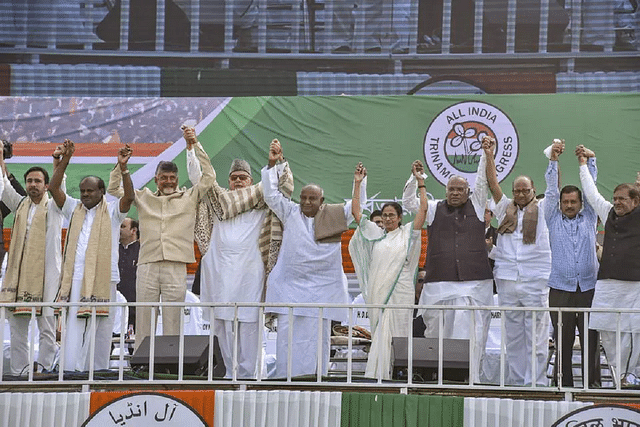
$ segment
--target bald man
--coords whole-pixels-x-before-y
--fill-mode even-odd
[[[283,223],[283,236],[280,254],[267,282],[266,302],[283,303],[347,304],[349,300],[347,290],[347,280],[342,268],[341,235],[352,219],[351,202],[335,205],[326,205],[322,188],[314,184],[302,187],[299,204],[289,201],[278,189],[277,168],[269,166],[262,169],[262,180],[264,192],[264,199],[269,207]],[[316,374],[318,363],[318,322],[320,317],[322,334],[321,373],[325,375],[328,369],[330,328],[331,320],[347,322],[347,310],[335,308],[324,308],[321,315],[318,308],[295,308],[290,320],[288,307],[273,307],[269,310],[277,314],[277,345],[276,376],[284,379],[288,374],[289,327],[292,329],[291,355],[292,359],[291,377]],[[366,203],[366,189],[361,188],[361,203]],[[281,149],[272,144],[270,151]],[[277,157],[281,153],[270,153],[270,157]]]
[[[494,159],[495,141],[483,141],[483,149],[487,157],[486,170],[487,179],[495,204],[493,211],[499,224],[497,245],[492,255],[495,260],[494,273],[500,306],[548,308],[548,281],[551,269],[551,253],[547,226],[544,214],[544,200],[538,201],[536,197],[536,190],[530,177],[520,176],[514,180],[512,189],[513,199],[508,198],[502,191],[498,182]],[[513,385],[530,385],[535,381],[536,385],[546,386],[548,382],[546,376],[550,319],[547,311],[506,311],[504,318],[506,333],[506,349],[509,372],[506,382]],[[532,347],[535,347],[535,357],[532,362]],[[531,335],[534,326],[535,337]]]
[[[471,195],[467,180],[460,176],[451,176],[446,185],[446,200],[428,200],[427,218],[429,241],[425,266],[426,274],[419,302],[420,305],[465,306],[474,307],[492,305],[492,275],[486,250],[484,212],[488,191],[484,170],[485,157],[482,153],[480,160],[474,191]],[[441,316],[444,316],[443,338],[470,339],[474,335],[475,343],[473,350],[473,366],[470,370],[470,376],[473,381],[479,381],[479,372],[487,338],[491,312],[476,310],[446,310],[442,312],[431,310],[423,310],[422,315],[426,328],[424,334],[426,338],[438,338]],[[403,205],[408,212],[417,212],[418,208],[415,195],[418,185],[413,175],[406,184],[403,194]],[[472,316],[475,316],[475,330],[472,330]]]

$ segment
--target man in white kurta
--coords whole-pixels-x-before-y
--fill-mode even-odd
[[[44,278],[42,300],[51,302],[55,300],[60,272],[61,256],[61,239],[62,217],[55,207],[55,203],[46,197],[49,180],[48,173],[35,167],[28,170],[25,176],[28,197],[23,196],[17,193],[6,176],[4,176],[4,191],[2,195],[2,200],[9,209],[15,213],[21,203],[31,203],[27,218],[25,243],[29,237],[29,233],[36,210],[40,203],[46,203],[45,241],[40,243],[45,245]],[[27,338],[31,314],[9,315],[9,321],[11,328],[11,373],[18,376],[28,364],[29,343]],[[38,363],[42,365],[44,370],[52,370],[55,356],[57,349],[55,335],[55,319],[53,309],[49,307],[43,307],[41,315],[36,318],[39,332]],[[41,187],[45,194],[39,194],[38,183]],[[19,254],[17,258],[10,256],[11,259],[21,259]],[[20,262],[30,262],[27,258]],[[34,199],[39,195],[39,200]],[[22,248],[25,253],[27,248]]]
[[[535,202],[535,188],[531,179],[525,176],[517,177],[513,184],[513,200],[503,194],[496,177],[492,147],[491,155],[487,157],[487,177],[496,204],[493,210],[499,224],[497,244],[490,256],[495,260],[494,274],[500,306],[548,308],[548,281],[551,269],[551,253],[547,226],[544,214],[544,200]],[[548,311],[506,311],[503,319],[505,323],[507,360],[509,369],[507,383],[517,385],[529,385],[533,382],[544,387],[549,383],[546,377],[550,320]],[[502,231],[509,210],[516,210],[512,216],[517,222],[510,231]],[[533,234],[533,242],[528,241],[528,234]],[[532,347],[535,347],[535,357],[532,361]],[[537,205],[537,216],[534,213]]]
[[[457,266],[459,280],[443,280],[438,277],[430,278],[430,272],[427,273],[419,302],[420,305],[465,306],[488,306],[492,304],[492,281],[485,249],[474,256],[466,253],[456,242],[455,246],[458,258],[448,258],[440,262]],[[490,319],[490,311],[446,310],[442,312],[434,310],[423,310],[422,315],[426,327],[424,335],[428,338],[437,338],[439,333],[439,325],[444,315],[443,337],[455,339],[471,339],[473,334],[473,364],[470,368],[470,376],[475,381],[479,381],[479,372],[487,338]],[[484,212],[488,191],[484,168],[486,160],[484,152],[481,156],[475,183],[475,190],[469,196],[469,187],[465,180],[459,177],[452,177],[447,186],[447,200],[428,200],[426,221],[429,227],[437,226],[436,215],[445,203],[447,210],[468,209],[471,203],[471,217],[475,212],[475,219],[463,214],[456,215],[455,223],[462,226],[468,222],[477,229],[475,234],[476,240],[481,239],[484,243]],[[411,176],[405,186],[403,197],[403,207],[410,212],[417,212],[418,200],[415,196],[417,188],[416,176]],[[463,265],[465,259],[480,259],[485,270],[483,275],[480,268],[473,272],[463,272],[463,266],[459,264],[459,258]],[[431,235],[429,245],[433,247],[436,243]],[[473,315],[475,319],[475,330],[471,332]]]
[[[287,303],[348,304],[347,280],[342,268],[341,243],[321,243],[316,241],[314,231],[315,218],[306,214],[309,210],[307,196],[314,198],[316,204],[314,216],[323,199],[321,189],[316,186],[306,186],[301,193],[301,204],[297,204],[285,198],[278,190],[278,176],[276,167],[265,167],[262,171],[262,180],[265,201],[282,222],[284,228],[282,245],[277,262],[269,276],[267,284],[266,303]],[[291,377],[316,374],[318,363],[318,334],[321,330],[321,373],[326,373],[328,368],[330,337],[330,320],[345,322],[347,318],[347,310],[339,308],[324,308],[321,315],[318,308],[299,307],[294,309],[292,319],[288,315],[289,311],[288,307],[270,307],[269,310],[277,314],[277,344],[276,377],[285,378],[288,374],[289,328],[292,327],[291,358]],[[344,216],[347,224],[351,221],[351,201],[344,204]],[[360,200],[366,201],[366,196]]]
[[[632,385],[640,376],[640,314],[622,312],[619,317],[615,310],[627,308],[636,309],[640,308],[640,264],[638,260],[640,252],[640,195],[637,186],[630,184],[621,184],[614,189],[612,204],[599,193],[586,163],[586,158],[579,146],[576,152],[579,156],[580,166],[580,180],[586,200],[591,204],[605,226],[605,236],[602,255],[592,304],[592,308],[608,308],[615,312],[595,312],[590,315],[589,328],[598,330],[609,364],[614,368],[615,374],[623,385],[629,380]],[[620,329],[620,349],[617,345],[617,332],[618,324]]]
[[[263,301],[265,269],[258,244],[263,224],[269,209],[250,209],[231,218],[220,220],[214,217],[209,246],[201,259],[201,290],[200,297],[202,302],[233,303],[255,303]],[[213,333],[217,336],[226,369],[226,377],[232,377],[234,342],[237,337],[237,346],[238,378],[252,378],[256,376],[259,351],[261,351],[261,334],[259,328],[259,307],[237,307],[237,332],[234,326],[236,311],[234,305],[225,307],[214,307],[212,318],[208,308],[204,308],[204,318],[210,321]],[[229,191],[247,187],[253,184],[250,167],[246,161],[237,159],[233,162],[229,175]],[[193,149],[187,149],[187,167],[190,180],[194,186],[200,181],[200,166]],[[279,173],[283,171],[285,164],[281,163],[276,166]]]
[[[92,176],[84,178],[80,184],[81,200],[73,198],[61,191],[59,184],[74,150],[73,143],[65,141],[65,151],[59,166],[55,169],[50,188],[51,193],[61,214],[71,223],[77,206],[81,204],[85,213],[75,252],[70,294],[67,302],[77,302],[81,301],[86,258],[94,220],[106,202],[110,221],[111,241],[100,242],[101,245],[110,245],[110,301],[116,301],[116,286],[119,281],[119,270],[118,265],[120,225],[125,218],[133,199],[133,186],[127,169],[126,162],[132,153],[128,149],[119,151],[119,162],[124,178],[125,197],[108,203],[104,195],[106,191],[104,183],[100,178]],[[71,306],[68,310],[64,344],[64,363],[60,365],[64,370],[87,371],[91,368],[91,347],[93,328],[91,317],[78,317],[79,306]],[[93,355],[93,370],[108,369],[115,311],[115,307],[110,307],[108,316],[96,316]]]

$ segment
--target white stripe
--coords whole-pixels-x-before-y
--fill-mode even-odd
[[[131,175],[133,182],[135,188],[141,188],[147,183],[153,179],[155,175],[155,171],[160,161],[173,161],[186,147],[186,142],[182,136],[181,138],[174,143],[164,151],[144,166]],[[205,118],[195,126],[196,135],[199,135],[213,120],[231,100],[233,97],[228,97],[219,105]]]
[[[160,161],[173,161],[186,147],[186,142],[182,136],[169,147],[155,157],[132,157],[129,161],[130,164],[141,164],[145,165],[131,175],[135,188],[141,188],[154,178],[156,168]],[[71,159],[70,163],[75,164],[110,164],[115,165],[117,161],[116,156],[86,156],[88,157],[78,156]],[[48,164],[52,162],[51,156],[18,156],[5,160],[6,163],[23,164]],[[195,126],[196,135],[199,135],[215,118],[230,101],[233,97],[228,97],[221,102],[211,113]],[[110,201],[111,196],[107,196]]]
[[[70,163],[75,164],[107,164],[116,165],[117,159],[113,156],[76,156],[71,159]],[[51,156],[18,156],[20,157],[15,157],[5,160],[6,163],[21,164],[49,164],[53,161]],[[153,161],[156,157],[132,157],[129,161],[130,164],[146,164]]]

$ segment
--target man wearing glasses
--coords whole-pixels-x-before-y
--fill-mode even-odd
[[[548,282],[551,266],[551,255],[548,232],[544,214],[544,201],[537,201],[534,184],[530,177],[520,176],[513,181],[512,199],[504,195],[498,182],[494,158],[495,140],[483,141],[483,149],[487,157],[486,168],[487,179],[495,204],[493,210],[499,224],[497,245],[491,256],[495,259],[494,275],[500,305],[514,307],[548,307]],[[515,385],[529,385],[534,382],[539,385],[547,385],[545,372],[547,366],[549,330],[549,314],[545,311],[532,312],[522,311],[506,311],[504,317],[506,333],[506,351],[509,370],[507,383]],[[536,356],[532,364],[532,350],[534,346]],[[535,335],[531,336],[533,326]]]
[[[492,276],[486,249],[484,211],[488,194],[488,190],[485,175],[485,156],[483,151],[480,157],[474,192],[470,194],[468,181],[460,176],[451,176],[446,185],[446,200],[429,200],[426,216],[429,239],[425,267],[426,273],[419,301],[420,305],[462,306],[475,307],[492,305]],[[474,344],[473,352],[474,368],[470,375],[475,382],[479,381],[480,366],[484,354],[490,320],[490,310],[420,310],[425,326],[424,336],[428,338],[437,338],[443,316],[443,338],[462,339],[470,339],[474,335]],[[403,207],[410,212],[417,212],[418,206],[415,195],[418,185],[413,175],[406,184],[403,193]]]
[[[264,278],[275,264],[281,239],[275,239],[273,235],[282,236],[281,223],[264,202],[262,183],[254,184],[249,163],[241,159],[234,159],[231,165],[228,178],[229,190],[223,189],[216,181],[199,205],[196,223],[196,240],[202,253],[201,266],[201,301],[218,303],[243,302],[255,303],[264,301]],[[232,378],[234,340],[237,336],[237,378],[255,378],[262,335],[259,326],[259,307],[237,307],[237,331],[233,323],[236,312],[233,306],[223,307],[214,307],[213,312],[206,308],[203,313],[205,319],[210,321],[213,334],[217,336],[226,369],[226,377]],[[293,190],[293,177],[280,149],[277,155],[272,154],[269,159],[270,166],[275,167],[281,177],[278,188],[289,199]],[[200,164],[193,149],[187,149],[187,167],[190,181],[195,185],[201,178]],[[281,145],[275,139],[273,144]]]

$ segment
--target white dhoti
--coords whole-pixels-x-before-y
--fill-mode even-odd
[[[293,323],[291,353],[291,377],[317,374],[318,360],[318,317],[292,316]],[[287,372],[289,345],[289,334],[290,324],[288,315],[278,314],[277,320],[276,378],[287,378]],[[322,322],[320,326],[322,333],[320,340],[322,346],[321,353],[321,375],[326,375],[328,371],[330,348],[330,333],[331,321],[327,319],[321,319]]]
[[[640,283],[610,279],[597,280],[592,308],[611,308],[613,313],[591,313],[589,327],[600,332],[601,339],[609,364],[616,370],[616,374],[622,379],[628,372],[640,377],[640,313],[622,313],[618,316],[614,311],[626,308],[640,308]],[[617,350],[616,339],[616,332],[619,321],[621,346],[619,353]],[[620,356],[620,365],[618,368],[618,352]]]
[[[80,371],[84,372],[89,370],[91,357],[92,317],[82,318],[77,317],[78,306],[69,307],[66,327],[64,345],[64,371]],[[111,349],[113,325],[116,307],[110,307],[109,316],[96,316],[93,360],[94,364],[93,369],[98,370],[108,369]],[[82,284],[82,277],[78,279],[74,276],[69,302],[79,302]],[[117,282],[111,281],[111,301],[116,301],[116,288]]]
[[[507,383],[517,385],[531,385],[534,378],[537,385],[547,386],[546,370],[548,361],[550,320],[548,312],[536,311],[535,316],[529,311],[505,311],[504,317],[506,336],[506,348],[509,371]],[[548,307],[548,279],[525,281],[515,281],[495,278],[500,306],[529,307]],[[535,346],[535,357],[532,361],[532,346]]]
[[[261,336],[258,332],[259,328],[258,322],[238,322],[238,328],[236,332],[234,329],[234,321],[222,320],[214,318],[211,323],[211,329],[213,334],[218,337],[218,341],[226,370],[225,378],[232,378],[233,374],[234,350],[236,338],[237,338],[236,356],[237,364],[237,378],[241,379],[252,378],[256,378],[256,373],[258,358],[258,352],[261,348]]]
[[[439,338],[439,326],[444,316],[443,333],[443,338],[474,340],[473,347],[473,369],[470,368],[470,377],[475,382],[479,382],[479,373],[487,339],[491,315],[490,310],[426,310],[421,313],[426,327],[424,335],[428,338]],[[419,303],[421,305],[462,306],[475,307],[492,305],[492,289],[493,283],[491,279],[486,280],[451,282],[439,282],[425,283],[422,292]],[[475,318],[475,329],[472,325]]]

